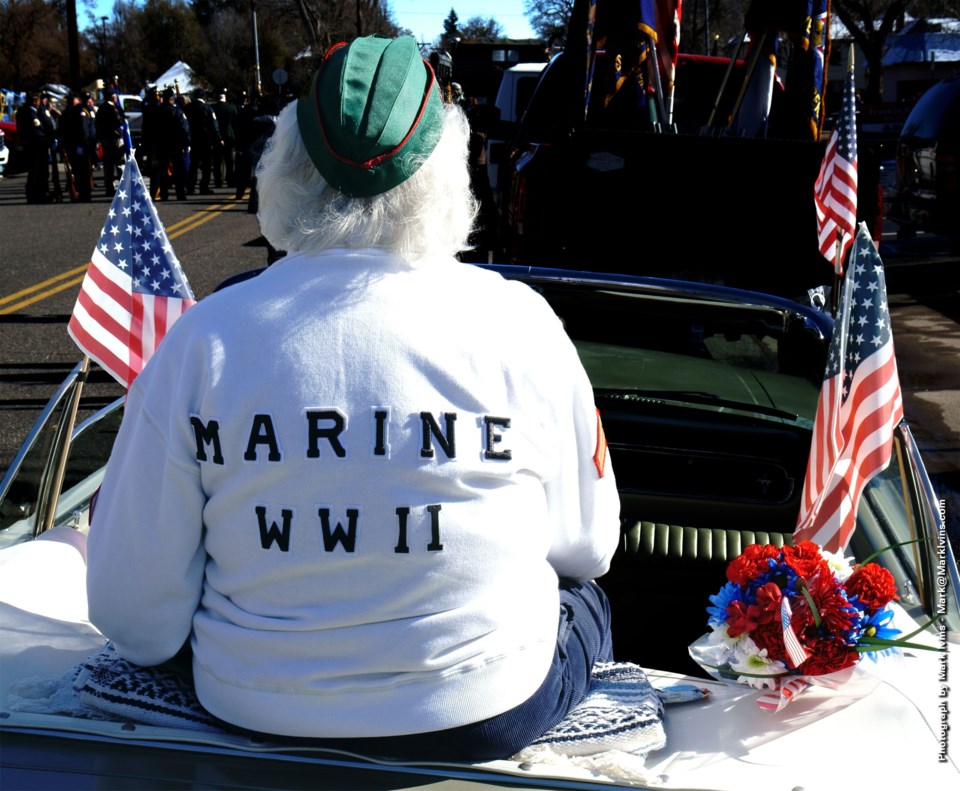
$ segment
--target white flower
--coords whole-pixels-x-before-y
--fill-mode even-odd
[[[720,625],[715,627],[710,638],[714,641],[721,641],[731,649],[735,649],[744,639],[748,639],[745,632],[735,638],[729,635],[727,622]]]
[[[758,650],[756,645],[748,637],[747,641],[752,647],[752,652],[745,642],[730,664],[731,669],[737,673],[750,674],[739,676],[738,681],[749,685],[757,689],[776,689],[779,675],[789,672],[787,668],[782,662],[768,658],[766,649]]]
[[[854,557],[844,557],[842,551],[836,552],[832,552],[821,549],[821,555],[826,562],[832,574],[838,581],[842,583],[852,575]]]

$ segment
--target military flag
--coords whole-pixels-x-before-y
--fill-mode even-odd
[[[826,90],[827,72],[826,67],[829,43],[830,0],[807,0],[808,14],[802,46],[811,53],[812,79],[810,102],[810,123],[815,139],[819,137],[823,122],[823,98]]]
[[[168,330],[184,311],[196,301],[149,195],[135,159],[131,157],[126,164],[90,262],[68,325],[68,332],[82,351],[128,388],[159,345]]]
[[[861,223],[853,244],[851,259],[844,280],[813,430],[813,435],[794,540],[810,540],[833,552],[845,549],[855,528],[858,501],[869,480],[891,461],[893,431],[903,417],[902,398],[892,338],[883,265],[865,224]]]
[[[853,65],[853,49],[851,45],[840,117],[830,137],[818,177],[815,184],[815,200],[818,229],[818,241],[821,254],[832,263],[838,276],[843,274],[846,255],[852,244],[856,229],[858,173],[855,84]]]

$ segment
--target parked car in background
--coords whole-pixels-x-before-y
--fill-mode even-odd
[[[5,134],[3,128],[0,126],[0,176],[2,176],[5,168],[7,166],[9,159],[9,150],[5,143]]]
[[[56,787],[277,788],[586,789],[632,788],[766,791],[781,789],[955,787],[960,773],[939,738],[942,696],[940,652],[909,649],[879,682],[853,695],[812,688],[780,715],[759,710],[754,689],[709,679],[686,651],[706,630],[708,598],[724,583],[726,566],[746,545],[791,543],[832,324],[828,315],[788,300],[716,286],[584,271],[492,267],[540,292],[562,320],[594,387],[621,496],[621,545],[601,583],[611,600],[616,660],[642,664],[656,687],[685,679],[710,693],[703,700],[667,708],[666,745],[644,759],[650,777],[625,780],[573,764],[503,760],[480,764],[396,763],[279,738],[152,724],[117,715],[98,720],[15,707],[11,689],[28,677],[57,678],[100,649],[106,640],[87,622],[83,558],[70,542],[90,530],[90,499],[99,487],[122,414],[122,398],[92,415],[77,428],[65,459],[65,418],[79,393],[80,366],[55,394],[0,485],[0,728],[3,787],[34,788],[57,779]],[[893,574],[900,594],[898,617],[913,642],[931,646],[958,640],[957,573],[950,546],[940,543],[938,504],[908,426],[900,424],[893,462],[870,482],[859,503],[858,526],[848,551],[860,561],[891,545],[876,559]],[[936,612],[946,613],[942,631],[930,624]],[[600,254],[591,262],[598,269],[606,262]]]
[[[19,138],[17,132],[15,120],[0,120],[0,137],[3,141],[3,145],[6,151],[5,158],[3,163],[5,172],[10,173],[14,172],[19,169],[19,164],[22,159],[21,153],[19,149]]]
[[[896,147],[896,187],[888,217],[898,223],[900,236],[912,236],[919,230],[951,236],[955,245],[960,246],[960,78],[939,82],[926,91],[917,102],[904,124]]]
[[[491,125],[487,133],[486,150],[486,159],[488,180],[495,199],[499,196],[498,174],[500,165],[504,160],[506,143],[513,137],[520,119],[547,63],[520,63],[504,71],[494,105],[496,109],[495,117],[489,120]]]
[[[120,102],[126,116],[129,131],[134,148],[139,144],[142,130],[142,100],[140,96],[136,95],[120,94]]]
[[[832,270],[818,250],[813,193],[826,142],[812,139],[808,119],[799,124],[790,88],[773,79],[765,117],[759,102],[749,105],[766,122],[749,124],[753,137],[736,127],[747,105],[738,103],[749,62],[681,53],[676,68],[672,124],[660,123],[659,109],[647,90],[640,97],[635,76],[624,80],[631,67],[629,55],[637,52],[642,5],[597,1],[594,38],[606,44],[587,48],[589,2],[575,0],[564,49],[545,68],[499,171],[501,218],[500,237],[505,263],[539,266],[581,266],[597,248],[604,251],[610,266],[621,272],[720,283],[793,297],[832,280]],[[785,238],[789,240],[789,266],[770,265],[782,252]],[[585,80],[589,69],[591,90],[585,95]]]

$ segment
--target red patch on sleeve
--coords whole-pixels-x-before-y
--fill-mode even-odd
[[[600,415],[599,409],[597,409],[597,441],[596,448],[593,460],[600,478],[604,477],[607,454],[607,443]]]

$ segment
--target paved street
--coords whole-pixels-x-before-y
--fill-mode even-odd
[[[8,466],[24,435],[63,376],[82,356],[66,332],[66,324],[75,302],[85,266],[98,239],[110,203],[100,186],[90,204],[27,205],[23,198],[23,174],[0,179],[0,259],[4,271],[0,293],[0,473]],[[921,239],[899,242],[891,231],[881,245],[890,293],[890,308],[906,413],[938,489],[947,502],[947,519],[960,531],[960,396],[960,260],[937,240]],[[246,212],[246,203],[233,200],[233,191],[223,187],[212,196],[195,197],[187,201],[157,203],[158,212],[197,298],[202,298],[227,276],[265,264],[267,255],[255,216]],[[121,393],[119,387],[108,382],[89,385],[83,407],[92,409]]]

